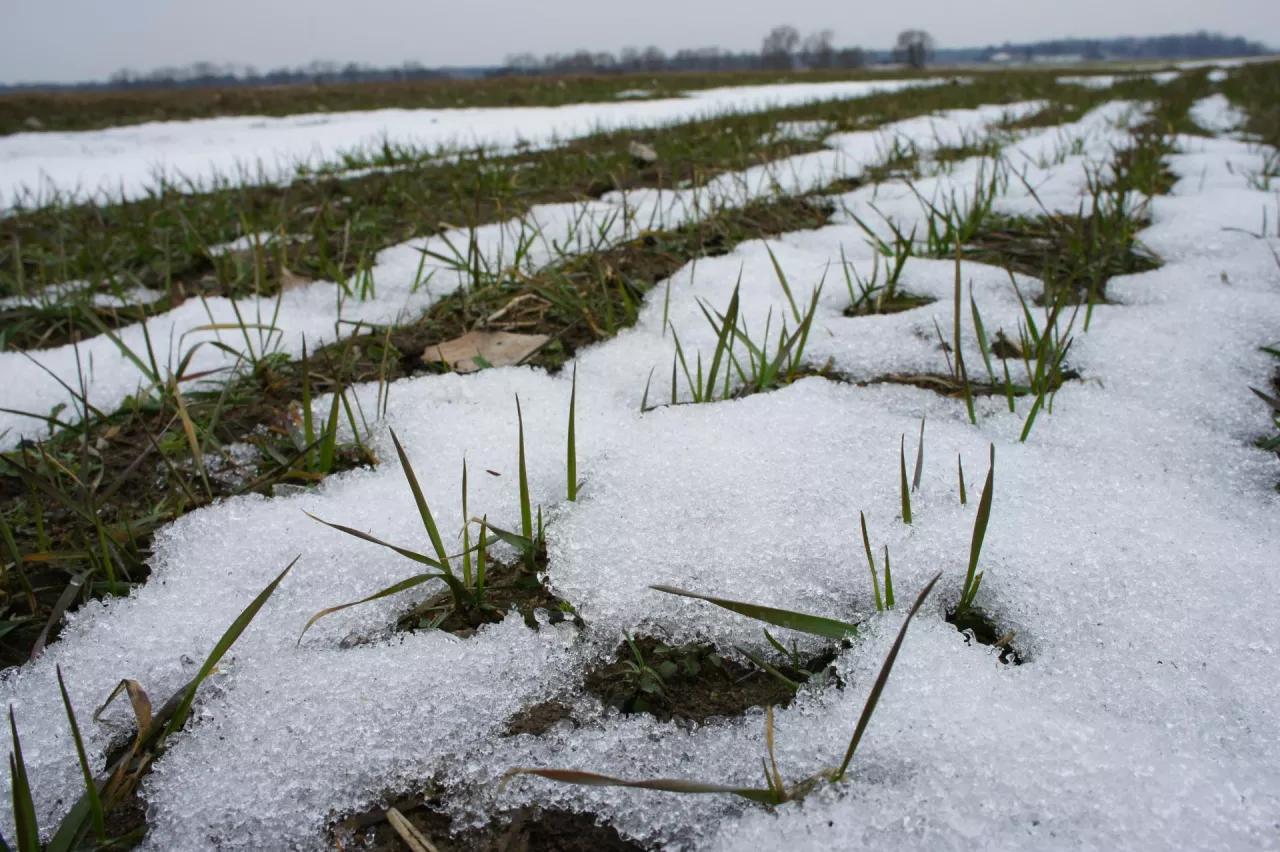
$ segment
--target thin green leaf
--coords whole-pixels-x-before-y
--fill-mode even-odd
[[[961,609],[967,608],[976,595],[975,575],[990,517],[993,495],[995,449],[992,443],[990,450],[991,462],[978,507],[971,544],[968,569],[961,599]]]
[[[296,557],[237,617],[215,646],[188,688],[181,702],[170,721],[165,731],[165,737],[180,730],[185,723],[196,693],[200,685],[248,626],[300,557]]]
[[[832,776],[834,782],[842,779],[868,725],[877,705],[902,645],[908,628],[912,620],[942,575],[939,571],[921,592],[907,614],[892,646],[873,685],[856,726],[845,756],[842,763]]]
[[[438,557],[438,563],[426,563],[436,565],[448,573],[452,573],[447,553],[434,520],[410,462],[395,432],[391,429],[391,436],[404,472],[409,483],[422,521]]]
[[[745,616],[773,625],[827,638],[840,640],[856,634],[859,625],[833,619],[748,603],[718,598],[663,585],[652,585],[652,589],[666,593],[705,601]]]
[[[901,436],[900,449],[900,479],[901,501],[901,517],[904,523],[908,524],[912,524],[912,517],[910,497],[906,468],[905,457],[905,434]]]
[[[324,609],[312,616],[306,624],[297,642],[298,647],[306,633],[320,619],[336,612],[397,594],[434,579],[440,579],[448,583],[449,577],[442,573],[432,573],[416,575],[393,585],[362,599]]]
[[[518,470],[522,531],[524,537],[532,544],[524,551],[527,563],[532,567],[534,556],[534,549],[532,545],[534,535],[531,502],[527,471],[522,413],[518,395],[516,395],[516,400],[518,419],[518,437],[519,447]]]
[[[868,532],[865,517],[865,513],[860,511],[860,520],[862,537],[872,579],[876,607],[877,611],[883,611],[884,607],[884,603],[881,594],[877,572],[871,548],[869,542]]]
[[[414,561],[445,571],[445,566],[438,561],[422,554],[386,542],[356,529],[342,525],[329,522],[303,511],[308,517],[327,526],[352,536],[384,547]]]
[[[9,710],[13,748],[9,759],[11,774],[13,813],[15,825],[15,834],[19,852],[40,852],[40,843],[38,825],[28,776],[16,723],[14,710],[11,704]]]
[[[96,837],[100,843],[106,843],[106,834],[103,810],[97,783],[93,776],[84,747],[82,737],[64,680],[60,665],[57,665],[56,672],[61,694],[77,753],[86,789],[86,796],[89,803]]]

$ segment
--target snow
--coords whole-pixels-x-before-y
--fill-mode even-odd
[[[514,616],[465,640],[434,632],[390,637],[389,628],[426,590],[334,614],[294,646],[308,615],[415,574],[413,563],[307,520],[302,510],[411,546],[425,539],[383,426],[376,433],[379,468],[336,475],[306,494],[231,499],[183,517],[157,536],[151,580],[128,599],[87,605],[44,656],[3,678],[0,697],[14,706],[44,825],[71,803],[81,784],[53,673],[60,663],[83,722],[122,676],[139,679],[159,702],[185,681],[238,611],[296,555],[300,560],[201,696],[193,727],[174,741],[145,783],[151,850],[322,849],[325,820],[433,776],[455,791],[449,806],[464,822],[530,801],[592,811],[635,838],[669,849],[1275,849],[1280,770],[1276,541],[1280,539],[1275,457],[1250,445],[1267,420],[1247,389],[1275,366],[1258,348],[1280,329],[1280,236],[1251,236],[1264,209],[1278,222],[1275,195],[1253,189],[1239,167],[1262,154],[1239,140],[1180,138],[1173,194],[1151,200],[1152,225],[1140,236],[1166,263],[1155,271],[1116,279],[1070,356],[1084,380],[1065,385],[1024,444],[1017,440],[1028,405],[981,404],[973,427],[960,401],[909,387],[844,385],[815,378],[739,401],[638,411],[647,374],[656,365],[652,398],[666,398],[673,350],[661,285],[649,295],[636,327],[580,354],[577,364],[579,503],[563,502],[568,377],[518,367],[400,381],[393,386],[387,424],[401,437],[443,532],[458,531],[461,462],[503,475],[470,477],[470,509],[505,527],[517,524],[515,394],[522,400],[532,499],[548,508],[549,581],[587,620],[579,639],[567,625],[530,631]],[[500,792],[496,783],[510,766],[576,767],[634,778],[664,776],[758,785],[765,727],[760,713],[690,731],[577,700],[578,721],[542,736],[496,737],[513,710],[576,690],[584,668],[610,651],[624,629],[764,648],[758,624],[646,588],[661,582],[869,622],[838,664],[844,689],[807,690],[775,719],[779,768],[792,781],[837,762],[902,615],[873,615],[857,516],[866,511],[873,546],[889,545],[900,601],[941,569],[945,578],[915,623],[846,782],[770,811],[729,799],[562,786],[524,778]],[[826,277],[809,358],[855,376],[942,368],[932,321],[949,328],[950,262],[910,260],[903,285],[940,301],[898,316],[845,318],[840,251],[865,270],[873,255],[850,218],[831,225],[767,242],[800,295]],[[722,310],[740,276],[743,313],[753,330],[790,312],[763,242],[684,268],[671,279],[669,317],[687,352],[714,345],[696,300]],[[1135,104],[1116,104],[1018,141],[1010,156],[1049,209],[1077,211],[1091,159],[1107,158],[1135,116]],[[989,445],[996,445],[995,497],[978,603],[1016,636],[1027,663],[1008,668],[941,619],[959,592]],[[990,329],[1013,329],[1020,313],[1002,270],[966,262],[961,269]],[[844,159],[872,163],[884,136],[848,133],[792,169],[795,190]],[[921,416],[928,416],[924,474],[910,528],[897,520],[899,435],[912,453]],[[962,196],[990,163],[966,162],[916,185],[923,195]],[[909,227],[922,207],[904,184],[887,183],[874,203]],[[915,126],[919,145],[984,121],[969,113]],[[999,207],[1014,212],[1036,209],[1025,184],[1010,179]],[[110,732],[86,724],[89,751],[100,765]],[[956,500],[956,455],[964,457],[970,504]],[[838,199],[852,214],[872,201],[869,187]],[[966,362],[981,363],[969,328],[965,331]],[[1079,139],[1078,154],[1058,155],[1063,138]]]
[[[479,148],[509,150],[519,145],[546,147],[608,129],[670,125],[735,112],[747,112],[828,100],[854,99],[919,85],[939,85],[938,79],[764,85],[693,90],[679,98],[527,108],[392,109],[361,112],[303,114],[279,118],[249,116],[177,122],[156,122],[96,131],[21,133],[0,137],[0,211],[25,190],[45,196],[58,192],[84,197],[106,192],[116,199],[142,197],[162,183],[205,186],[218,182],[278,182],[351,152],[379,151],[385,142],[444,151]]]
[[[705,186],[681,190],[645,190],[609,194],[597,201],[536,206],[527,217],[477,227],[474,235],[484,268],[505,269],[518,262],[529,272],[570,254],[593,250],[653,227],[676,227],[723,206],[737,206],[778,192],[805,193],[839,178],[858,175],[890,146],[889,139],[900,133],[928,136],[920,146],[955,145],[1008,116],[1034,111],[1039,104],[1028,103],[950,112],[888,125],[881,130],[832,135],[823,150],[720,176]],[[175,367],[193,349],[197,350],[189,365],[190,373],[232,368],[236,358],[224,349],[205,344],[218,340],[236,352],[246,350],[245,339],[237,327],[237,309],[248,324],[272,327],[249,334],[254,357],[273,351],[300,354],[304,338],[312,345],[334,339],[338,322],[380,325],[418,316],[440,297],[454,291],[467,277],[450,264],[424,256],[425,250],[451,258],[471,244],[472,232],[459,229],[383,250],[371,271],[376,291],[363,301],[330,281],[287,290],[277,298],[192,300],[165,314],[118,330],[117,340],[136,353],[145,353],[149,342],[162,368]],[[22,437],[41,435],[42,421],[13,412],[44,414],[61,403],[73,411],[80,409],[61,382],[78,389],[82,369],[91,405],[111,411],[137,390],[142,373],[113,339],[101,335],[78,344],[25,355],[17,352],[0,352],[0,372],[11,378],[0,414],[0,448],[12,446]],[[222,249],[252,247],[253,237],[243,237]]]
[[[1093,89],[1110,89],[1118,82],[1148,78],[1161,85],[1167,84],[1181,75],[1180,71],[1166,71],[1144,74],[1106,75],[1066,76],[1057,78],[1057,82],[1061,85],[1076,85]]]
[[[28,294],[0,298],[0,308],[33,307],[62,307],[70,303],[87,303],[95,307],[125,307],[153,302],[165,295],[142,287],[136,287],[123,290],[119,293],[111,292],[92,292],[86,296],[85,291],[93,289],[91,281],[73,280],[48,285]]]
[[[1193,104],[1189,111],[1191,119],[1200,127],[1212,133],[1221,134],[1236,130],[1243,126],[1247,120],[1247,116],[1242,109],[1233,105],[1224,95],[1218,93],[1200,100]]]

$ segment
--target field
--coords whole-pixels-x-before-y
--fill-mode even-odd
[[[0,136],[0,644],[12,755],[0,826],[9,849],[289,850],[1273,848],[1280,843],[1280,740],[1276,569],[1280,558],[1280,63],[1065,76],[1062,71],[774,78],[589,79],[226,96],[0,100],[0,133],[36,115],[46,132]]]

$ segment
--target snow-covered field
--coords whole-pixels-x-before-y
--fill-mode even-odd
[[[145,782],[149,850],[322,849],[327,821],[434,776],[454,793],[448,805],[466,823],[530,801],[589,812],[652,847],[701,850],[1280,849],[1279,520],[1275,457],[1251,445],[1267,424],[1248,388],[1274,368],[1259,348],[1280,330],[1280,235],[1257,228],[1280,220],[1280,199],[1249,182],[1263,155],[1254,145],[1224,136],[1179,138],[1173,192],[1150,199],[1151,225],[1139,236],[1164,262],[1152,272],[1116,278],[1069,354],[1082,379],[1066,383],[1022,443],[1028,400],[1011,413],[1002,398],[979,398],[973,426],[962,401],[917,388],[810,379],[741,400],[639,411],[649,375],[652,399],[669,399],[674,330],[687,354],[716,346],[698,301],[723,312],[736,285],[748,328],[790,314],[771,253],[801,298],[825,278],[806,358],[859,382],[890,373],[945,371],[934,328],[951,329],[954,262],[912,258],[903,271],[904,289],[939,301],[898,315],[846,317],[841,255],[866,274],[877,258],[855,220],[923,224],[922,197],[967,199],[992,163],[969,159],[914,183],[887,182],[840,195],[831,226],[750,243],[683,269],[649,295],[637,325],[576,358],[579,501],[564,501],[569,375],[512,367],[399,381],[374,439],[382,465],[333,476],[305,494],[231,499],[183,517],[158,535],[151,579],[128,599],[86,605],[45,655],[0,680],[0,700],[14,707],[42,825],[52,825],[84,789],[54,676],[61,665],[98,767],[125,708],[85,721],[123,676],[140,681],[156,699],[182,687],[237,613],[296,556],[294,567],[201,695],[192,727],[174,739]],[[583,670],[610,654],[625,630],[769,651],[756,622],[648,589],[659,583],[866,623],[836,664],[844,687],[808,688],[775,717],[779,769],[792,782],[838,761],[903,615],[874,612],[857,516],[865,511],[874,548],[889,547],[900,602],[941,570],[944,578],[914,624],[846,781],[772,810],[721,797],[559,786],[534,777],[497,785],[511,766],[576,768],[633,778],[672,777],[757,786],[766,742],[763,711],[693,729],[605,710],[580,692]],[[587,622],[528,629],[515,614],[465,640],[436,630],[392,635],[390,628],[428,587],[332,615],[297,642],[309,615],[418,573],[413,563],[314,523],[305,512],[422,549],[427,544],[386,427],[397,430],[445,534],[462,529],[461,465],[503,474],[470,477],[470,513],[518,529],[516,394],[521,399],[532,497],[548,514],[549,583]],[[528,220],[485,227],[476,236],[487,257],[509,259],[521,233],[539,232],[530,266],[625,237],[654,220],[666,227],[773,192],[806,193],[878,163],[895,134],[928,148],[969,137],[1023,106],[960,111],[827,139],[827,149],[688,191],[646,191],[535,209]],[[995,208],[1013,214],[1078,211],[1091,169],[1123,144],[1142,104],[1111,103],[1073,124],[1023,135],[1004,153],[1021,177],[1004,182]],[[1015,637],[1025,663],[1009,667],[943,620],[964,580],[977,500],[994,444],[994,502],[978,604]],[[343,306],[343,318],[382,322],[418,312],[459,285],[449,270],[416,287],[417,250],[403,245],[378,258],[376,300]],[[331,284],[288,293],[279,313],[285,351],[332,333],[337,314]],[[1024,313],[1004,269],[965,261],[960,272],[988,327],[1015,334]],[[64,392],[28,359],[0,354],[0,408],[48,410]],[[137,386],[138,374],[108,341],[81,345],[93,403],[109,409]],[[541,736],[498,736],[513,712],[555,697],[574,703],[576,720]],[[899,521],[899,436],[910,451],[926,416],[923,478],[911,526]],[[149,322],[151,337],[175,358],[211,319],[191,304]],[[1226,132],[1237,121],[1222,97],[1197,105],[1201,125]],[[54,374],[76,376],[70,349],[31,353]],[[90,155],[74,167],[120,178],[122,162]],[[983,363],[973,326],[965,322],[961,347],[970,366]],[[970,502],[958,503],[956,456],[963,458]],[[656,103],[621,104],[619,122]],[[513,142],[495,122],[484,141]],[[0,420],[14,441],[28,423]],[[133,136],[127,158],[153,152]],[[604,239],[584,236],[613,216]],[[1018,277],[1029,298],[1041,285]]]
[[[340,155],[379,151],[384,142],[426,150],[514,149],[518,144],[540,149],[604,130],[661,126],[735,112],[758,111],[819,101],[858,98],[920,85],[938,85],[942,79],[916,79],[734,87],[691,91],[681,98],[524,108],[390,109],[365,112],[301,114],[280,118],[250,117],[152,123],[87,132],[36,132],[0,136],[0,212],[28,190],[39,197],[59,193],[91,197],[104,192],[114,199],[139,197],[163,183],[209,185],[216,181],[289,181],[303,168],[334,162]]]

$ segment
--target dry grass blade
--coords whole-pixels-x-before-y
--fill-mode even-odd
[[[89,572],[81,572],[72,578],[55,603],[46,622],[33,646],[30,659],[35,660],[43,651],[50,632],[70,606],[83,587]]]
[[[503,784],[518,775],[534,775],[558,782],[580,786],[632,788],[691,794],[730,794],[766,804],[776,804],[777,798],[773,791],[737,787],[680,779],[657,779],[642,781],[634,781],[588,772],[573,770],[514,768],[506,773]]]
[[[439,852],[438,848],[415,827],[398,809],[392,807],[387,809],[386,814],[387,821],[412,852]]]

